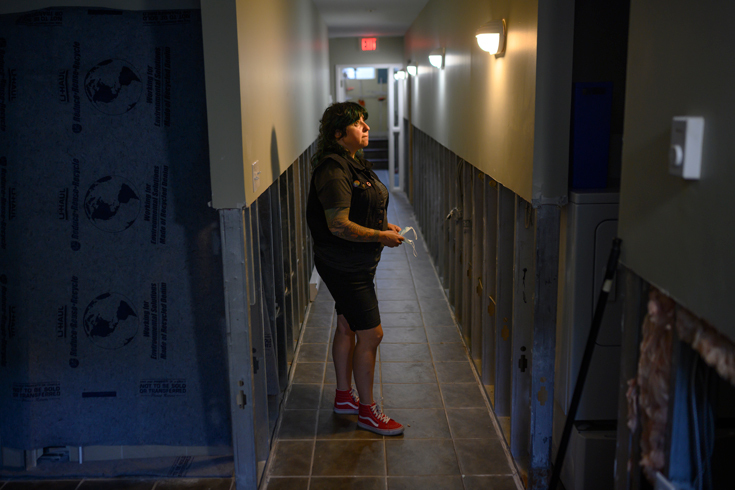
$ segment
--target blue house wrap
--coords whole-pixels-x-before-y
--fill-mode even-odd
[[[0,441],[3,446],[24,449],[58,445],[230,445],[230,430],[222,273],[217,212],[207,206],[211,198],[200,12],[196,10],[141,12],[78,8],[60,8],[0,16],[0,292]]]

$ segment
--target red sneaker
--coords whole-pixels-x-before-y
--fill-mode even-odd
[[[400,435],[404,430],[403,426],[386,415],[382,413],[375,402],[371,405],[359,404],[358,427],[383,435]]]
[[[334,412],[340,414],[359,414],[359,397],[355,389],[351,388],[350,390],[341,390],[337,389],[334,404]]]

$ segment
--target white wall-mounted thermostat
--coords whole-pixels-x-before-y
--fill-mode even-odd
[[[669,154],[669,170],[670,174],[681,177],[688,180],[699,180],[701,171],[701,162],[704,122],[704,117],[676,116],[672,120],[671,139]]]

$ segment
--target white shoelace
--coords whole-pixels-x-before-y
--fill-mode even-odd
[[[371,406],[371,410],[374,415],[377,419],[383,423],[387,423],[390,419],[388,416],[383,413],[382,412],[378,407],[377,403]]]
[[[410,226],[402,229],[399,233],[400,235],[404,236],[406,242],[407,242],[412,246],[413,252],[414,257],[417,257],[417,254],[414,241],[417,240],[417,234],[415,230],[411,227]],[[413,241],[405,236],[409,231],[414,233],[414,237]]]

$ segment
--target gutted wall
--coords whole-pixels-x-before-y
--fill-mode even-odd
[[[405,58],[418,63],[418,77],[409,78],[413,124],[451,150],[526,199],[531,201],[533,164],[534,114],[536,80],[536,47],[538,2],[534,0],[517,2],[505,0],[486,2],[431,0],[406,34]],[[487,21],[505,17],[508,27],[506,55],[497,59],[479,49],[475,37],[475,30]],[[428,53],[439,47],[446,47],[445,69],[440,71],[429,64]]]
[[[277,0],[262,2],[228,0],[202,3],[202,9],[208,113],[210,154],[212,173],[212,205],[216,208],[242,207],[253,202],[317,137],[319,119],[328,102],[328,48],[327,29],[311,0]],[[254,189],[252,164],[257,161],[260,170],[259,185]]]
[[[547,5],[536,0],[513,1],[499,0],[487,2],[431,0],[406,34],[406,58],[418,63],[419,76],[409,80],[413,124],[502,184],[529,201],[540,203],[556,203],[565,201],[567,190],[568,146],[574,1],[566,0]],[[497,58],[480,50],[475,39],[475,30],[488,20],[506,19],[508,33],[505,55]],[[439,47],[446,47],[445,69],[440,71],[428,63],[428,53]]]
[[[735,113],[725,109],[735,106],[735,95],[731,89],[735,75],[735,66],[728,62],[735,37],[729,21],[735,14],[735,4],[710,0],[699,2],[688,0],[632,0],[631,5],[623,153],[619,234],[623,240],[622,262],[637,274],[665,291],[697,315],[702,317],[733,339],[735,334],[732,278],[735,272],[732,248],[735,241],[735,215],[729,205],[735,180],[735,142],[731,136],[735,126]],[[704,116],[705,122],[701,181],[686,181],[668,174],[668,156],[672,117],[680,115]]]

